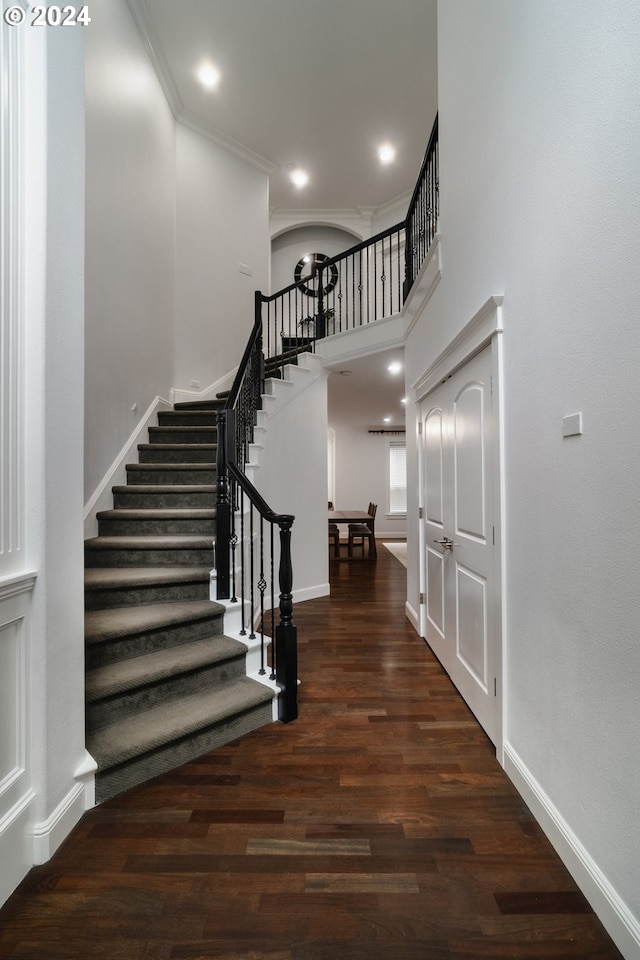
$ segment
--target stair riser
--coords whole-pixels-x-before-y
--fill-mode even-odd
[[[166,448],[159,444],[151,444],[146,446],[138,446],[139,463],[169,463],[174,464],[197,463],[205,463],[215,465],[217,453],[217,446],[209,444],[198,447],[183,445],[184,449],[174,447]]]
[[[157,468],[149,469],[149,464],[145,470],[145,465],[134,465],[127,465],[127,483],[133,485],[139,484],[146,485],[172,485],[176,484],[185,485],[192,485],[215,484],[217,475],[216,470],[205,466],[200,469],[182,469],[178,466],[173,469],[167,469]]]
[[[213,427],[217,427],[217,412],[213,411],[203,411],[199,413],[184,411],[165,411],[158,414],[159,427],[189,426],[200,427],[208,426]]]
[[[210,751],[233,741],[271,722],[271,704],[267,703],[231,718],[172,744],[165,745],[156,751],[148,753],[129,762],[98,773],[96,777],[96,800],[99,804],[112,796],[131,787],[168,771]]]
[[[91,548],[87,547],[85,554],[85,566],[90,567],[117,567],[178,566],[183,565],[188,566],[213,567],[213,548],[203,549],[194,548],[186,549],[151,549],[147,550],[129,549],[117,549]]]
[[[110,609],[115,607],[147,605],[161,602],[177,602],[206,600],[210,599],[210,581],[205,582],[181,583],[170,585],[165,584],[147,587],[112,589],[94,589],[85,591],[85,610],[91,610]]]
[[[87,671],[121,660],[131,659],[135,657],[214,636],[222,634],[222,617],[218,615],[210,618],[177,625],[171,625],[161,629],[132,634],[112,639],[93,642],[87,637],[85,654]]]
[[[215,491],[170,493],[159,489],[157,493],[143,492],[137,492],[135,488],[128,488],[126,492],[114,493],[114,508],[119,509],[180,509],[184,508],[209,509],[214,508],[216,501]]]
[[[181,402],[174,405],[175,412],[184,412],[188,413],[206,411],[212,412],[225,409],[226,400],[214,399],[212,400],[189,402]]]
[[[238,657],[160,680],[155,683],[116,695],[102,701],[88,702],[86,707],[87,729],[92,730],[159,705],[168,701],[219,687],[230,680],[234,680],[244,675],[245,667],[245,658],[244,653]]]
[[[213,427],[172,428],[156,427],[149,427],[149,439],[150,443],[166,444],[196,444],[200,443],[213,444],[217,443],[217,429]]]
[[[147,520],[113,519],[99,520],[99,535],[104,536],[148,536],[195,535],[215,537],[216,527],[216,518],[205,519],[193,518],[169,518],[165,519],[155,518]]]

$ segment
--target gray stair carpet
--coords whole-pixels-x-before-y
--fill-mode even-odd
[[[149,428],[149,442],[139,444],[139,462],[127,464],[127,484],[113,487],[114,508],[98,513],[98,536],[85,541],[85,636],[87,748],[97,762],[96,799],[98,803],[272,721],[272,690],[246,677],[246,645],[224,634],[224,606],[209,599],[216,517],[215,503],[217,412],[224,403],[218,400],[179,405],[158,415],[158,426]]]

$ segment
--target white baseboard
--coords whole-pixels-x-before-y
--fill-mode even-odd
[[[42,864],[47,862],[79,821],[85,812],[85,788],[83,783],[77,783],[67,794],[46,821],[35,824],[32,829],[33,851],[33,864]]]
[[[293,591],[293,602],[296,603],[321,597],[326,596],[330,594],[330,583],[325,583],[308,587]]]
[[[420,627],[419,616],[411,604],[406,600],[405,607],[405,613],[407,618],[410,622],[414,628],[417,634],[420,635]]]
[[[237,367],[218,380],[203,389],[198,390],[182,388],[172,388],[170,392],[171,403],[186,402],[194,402],[215,399],[217,394],[226,390],[230,390],[233,384],[237,370]]]
[[[31,868],[33,864],[29,842],[29,829],[30,809],[35,797],[33,790],[29,790],[0,820],[0,906],[6,901],[26,875]]]
[[[116,485],[125,485],[127,481],[126,474],[126,464],[132,462],[138,462],[137,447],[139,443],[146,442],[148,427],[157,424],[157,411],[171,409],[171,403],[158,396],[150,405],[112,464],[85,506],[84,511],[84,538],[88,539],[97,536],[98,528],[97,515],[99,511],[113,508],[112,487]]]
[[[625,960],[640,960],[640,921],[631,912],[532,774],[512,746],[506,741],[504,747],[504,769],[520,793],[548,838],[622,954]]]

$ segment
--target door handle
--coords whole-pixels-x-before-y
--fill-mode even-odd
[[[441,539],[434,539],[433,543],[434,542],[442,546],[446,549],[452,550],[455,543],[454,541],[446,537]]]

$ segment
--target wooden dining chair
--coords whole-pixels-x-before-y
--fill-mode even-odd
[[[376,557],[375,528],[375,518],[377,510],[377,505],[370,502],[368,512],[371,519],[368,523],[350,523],[348,527],[348,555],[352,558],[354,546],[361,545],[363,557],[365,540],[368,542],[369,556]]]
[[[329,523],[328,533],[329,541],[329,546],[333,545],[334,557],[340,558],[340,533],[338,525],[334,523]]]

